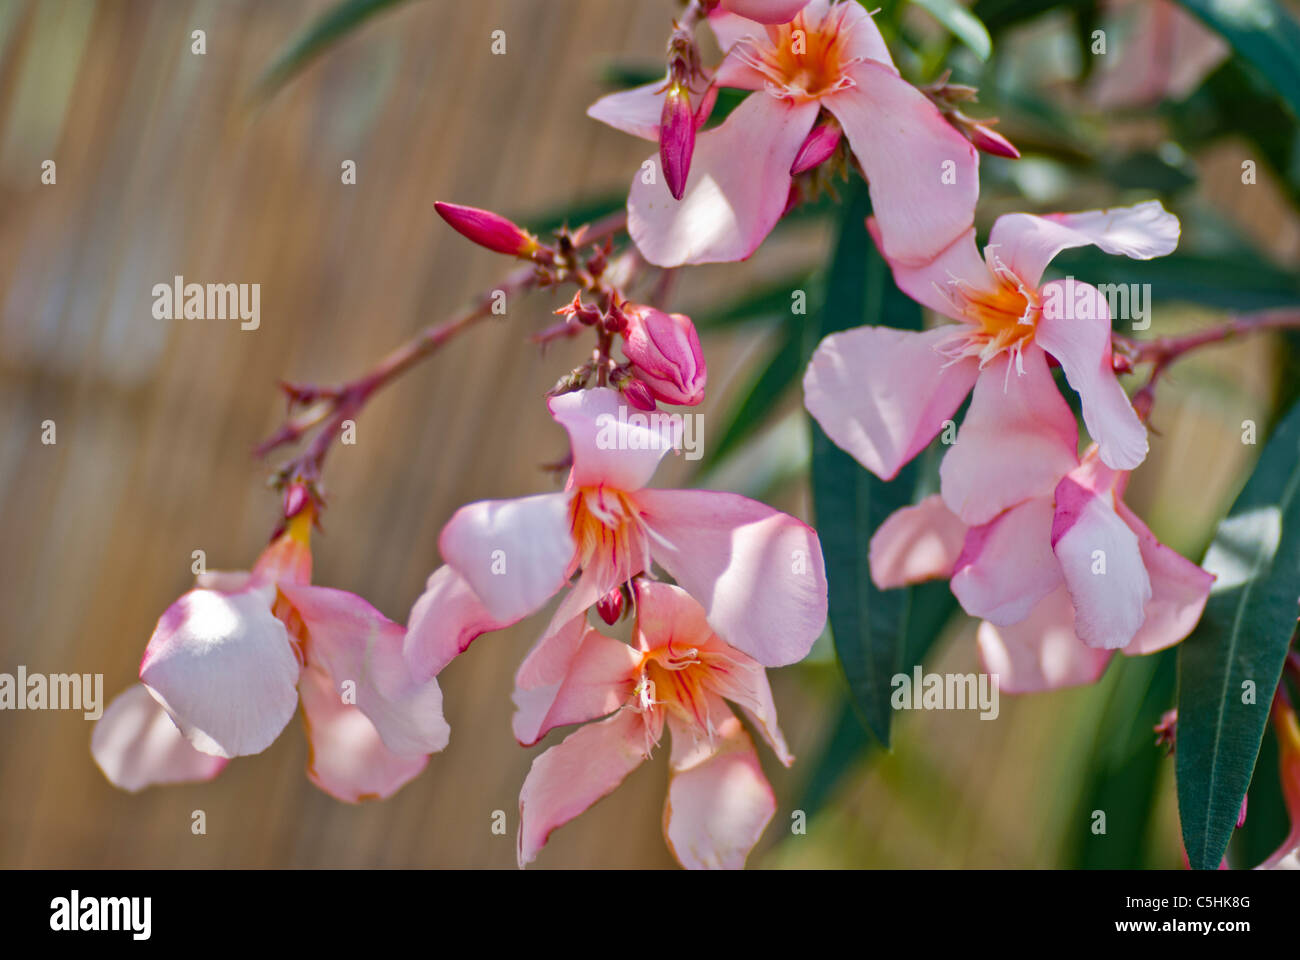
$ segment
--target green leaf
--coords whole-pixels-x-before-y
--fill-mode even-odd
[[[912,502],[920,469],[919,457],[903,469],[893,482],[882,482],[832,443],[814,422],[812,426],[812,480],[814,512],[827,566],[830,623],[836,650],[849,685],[852,700],[862,719],[882,744],[888,746],[892,716],[890,680],[902,667],[914,589],[878,591],[870,579],[866,553],[870,536],[891,512]],[[855,180],[843,211],[838,239],[829,270],[816,340],[837,331],[869,323],[916,330],[921,328],[921,308],[897,289],[888,269],[865,230],[864,221],[871,207],[864,184]]]
[[[808,291],[812,278],[807,272],[800,272],[773,283],[760,286],[724,307],[705,310],[687,310],[699,331],[716,330],[762,322],[776,321],[793,316],[793,293],[798,290]]]
[[[973,6],[973,14],[993,33],[997,33],[1004,29],[1018,24],[1054,9],[1074,9],[1089,6],[1090,0],[978,0]]]
[[[1181,4],[1227,40],[1238,56],[1248,62],[1289,106],[1293,115],[1300,116],[1300,27],[1287,10],[1273,0],[1178,0]]]
[[[1288,413],[1268,443],[1254,471],[1207,552],[1204,567],[1219,575],[1198,628],[1180,647],[1177,748],[1178,797],[1184,843],[1192,868],[1211,869],[1218,867],[1237,818],[1241,801],[1250,783],[1275,690],[1300,611],[1300,425],[1299,404]],[[1254,690],[1254,703],[1242,703],[1248,688]]]
[[[323,14],[285,48],[260,77],[255,87],[256,94],[264,97],[272,94],[327,48],[342,39],[376,14],[404,3],[409,0],[343,0]]]
[[[922,7],[974,52],[983,61],[987,61],[991,53],[992,43],[988,31],[978,17],[955,0],[912,0],[916,5]]]

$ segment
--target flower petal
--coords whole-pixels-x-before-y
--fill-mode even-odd
[[[267,590],[251,589],[229,595],[196,588],[182,596],[160,618],[141,661],[140,678],[169,713],[196,749],[216,756],[229,757],[259,753],[273,742],[296,711],[299,665],[283,623],[272,615]]]
[[[961,554],[968,530],[967,525],[948,509],[940,495],[934,494],[913,505],[896,510],[878,528],[870,541],[868,558],[873,582],[880,589],[889,589],[932,579],[949,578]]]
[[[303,713],[309,744],[308,776],[315,785],[337,799],[348,803],[387,798],[422,772],[429,760],[426,754],[396,754],[386,747],[376,728],[361,710],[344,702],[326,672],[315,666],[308,666],[303,672],[300,688]]]
[[[614,790],[646,757],[645,726],[641,716],[633,710],[621,710],[604,720],[582,727],[535,759],[521,789],[518,861],[521,867],[534,860],[553,830],[580,815],[594,803]]]
[[[1074,612],[1068,592],[1062,585],[1040,601],[1027,618],[1013,625],[1000,627],[986,621],[980,624],[976,635],[985,672],[998,676],[998,688],[1005,693],[1027,693],[1093,683],[1102,675],[1113,653],[1085,645],[1073,632]]]
[[[988,252],[995,255],[1029,286],[1037,286],[1046,267],[1061,250],[1092,244],[1110,254],[1144,260],[1172,253],[1179,241],[1180,227],[1177,217],[1165,210],[1158,199],[1132,206],[1044,216],[1016,213],[1000,216],[990,231]]]
[[[825,97],[821,101],[839,120],[868,181],[874,214],[878,221],[888,259],[917,265],[932,259],[972,226],[979,191],[978,150],[953,128],[925,95],[898,76],[894,69],[872,60],[864,60],[848,68],[855,86]]]
[[[573,634],[577,634],[576,650],[568,660],[567,668],[559,682],[536,686],[517,685],[513,697],[517,709],[512,720],[515,737],[524,746],[533,745],[555,727],[585,722],[610,714],[626,703],[634,690],[640,654],[626,643],[607,637],[585,623],[585,618],[578,617],[557,632],[557,643],[574,644]]]
[[[715,731],[713,743],[695,741],[690,728],[671,717],[672,745],[671,777],[664,812],[664,834],[670,848],[681,865],[688,869],[740,869],[777,809],[775,796],[761,768],[754,744],[738,719],[728,711],[725,719]]]
[[[1110,313],[1105,297],[1093,286],[1068,279],[1049,283],[1042,288],[1042,313],[1035,335],[1035,342],[1059,361],[1069,383],[1080,395],[1084,422],[1092,439],[1098,443],[1102,460],[1114,469],[1131,470],[1144,461],[1148,448],[1147,432],[1115,375],[1112,365]]]
[[[1140,655],[1154,652],[1172,645],[1184,639],[1198,623],[1206,603],[1215,576],[1159,542],[1147,526],[1122,501],[1116,500],[1115,507],[1117,514],[1137,536],[1143,564],[1150,578],[1152,595],[1145,608],[1145,617],[1142,626],[1123,652],[1129,655]]]
[[[802,659],[826,626],[827,589],[820,543],[815,531],[802,522],[767,505],[735,494],[711,491],[646,489],[636,494],[643,521],[650,533],[652,555],[705,610],[709,623],[724,641],[768,666],[782,666]]]
[[[882,479],[889,480],[939,433],[945,421],[952,417],[978,377],[978,361],[970,357],[952,365],[934,348],[951,335],[951,326],[919,333],[883,327],[865,326],[827,336],[816,349],[803,380],[805,406],[833,442]]]
[[[1056,387],[1042,350],[1032,345],[1023,351],[1018,366],[1005,353],[988,365],[976,381],[970,406],[953,444],[940,465],[941,492],[949,508],[969,525],[987,523],[1004,510],[1032,497],[1050,496],[1059,481],[1078,464],[1078,432],[1074,415]]]
[[[223,770],[228,760],[195,750],[163,708],[142,684],[134,684],[114,699],[96,722],[92,737],[92,755],[103,773],[116,786],[134,793],[148,786],[210,780]]]
[[[416,681],[424,681],[435,676],[482,634],[501,629],[514,623],[514,619],[501,620],[493,617],[466,581],[451,566],[444,564],[436,569],[427,580],[425,589],[412,608],[403,642],[403,655]]]
[[[951,589],[966,613],[1003,626],[1023,621],[1041,600],[1060,585],[1062,578],[1060,566],[1051,550],[1053,507],[1051,499],[1044,497],[1027,501],[1001,514],[988,524],[971,529],[951,580]]]
[[[1141,554],[1137,536],[1115,511],[1111,494],[1102,497],[1069,475],[1057,485],[1051,543],[1075,607],[1075,633],[1088,645],[1105,649],[1127,647],[1144,622],[1144,607],[1152,596],[1151,584]]]
[[[892,260],[886,254],[879,224],[874,216],[867,219],[867,227],[878,249],[889,264],[896,286],[910,297],[931,310],[955,320],[966,320],[960,305],[966,301],[964,294],[977,291],[996,297],[999,285],[992,276],[976,245],[974,226],[963,232],[933,259],[918,265],[912,265]],[[963,296],[956,295],[959,287]]]
[[[316,586],[281,587],[302,620],[308,633],[309,659],[325,668],[336,689],[350,681],[356,707],[370,720],[390,751],[397,754],[427,754],[442,750],[448,743],[449,728],[443,716],[442,695],[436,679],[415,680],[403,655],[404,627],[390,620],[363,599],[345,591]]]
[[[587,115],[616,129],[653,142],[658,142],[666,79],[660,79],[648,84],[612,93],[600,98],[588,108]]]
[[[677,421],[664,414],[650,415],[630,409],[622,401],[617,391],[606,387],[562,394],[547,401],[552,417],[568,432],[572,451],[573,469],[569,483],[571,487],[605,486],[616,490],[629,491],[640,489],[649,481],[665,454],[675,447],[674,425]]]
[[[656,266],[673,267],[689,263],[742,261],[754,252],[784,213],[791,183],[790,168],[819,111],[816,101],[794,104],[760,93],[747,97],[719,127],[699,133],[682,200],[674,200],[664,180],[657,155],[647,160],[656,172],[652,183],[645,183],[646,164],[635,174],[628,200],[628,230],[644,258]]]
[[[783,24],[788,22],[808,4],[808,0],[719,0],[719,8],[755,22],[765,24]]]
[[[482,501],[462,507],[451,517],[440,535],[439,546],[443,559],[463,578],[494,620],[512,623],[536,611],[567,582],[575,551],[569,520],[569,493],[550,493],[512,500]]]

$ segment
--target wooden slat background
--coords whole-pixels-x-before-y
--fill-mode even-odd
[[[648,148],[583,116],[601,90],[598,65],[617,57],[656,61],[673,7],[630,0],[424,0],[372,21],[259,109],[248,104],[250,84],[283,44],[329,4],[323,1],[5,0],[0,14],[0,670],[104,673],[107,698],[129,685],[157,615],[190,584],[191,550],[204,549],[210,568],[247,567],[267,537],[276,505],[248,448],[278,422],[277,378],[333,382],[355,373],[421,326],[451,313],[499,276],[503,263],[457,238],[433,213],[435,199],[452,199],[524,216],[622,189]],[[541,619],[482,641],[442,675],[452,742],[419,779],[388,802],[347,807],[318,792],[304,777],[306,747],[296,722],[264,755],[237,760],[212,784],[122,794],[105,782],[89,756],[90,723],[66,712],[0,714],[0,866],[513,866],[518,789],[532,756],[510,737],[510,680]],[[454,509],[468,500],[536,492],[550,482],[535,468],[564,449],[537,398],[578,354],[576,344],[542,356],[522,342],[555,305],[545,297],[512,306],[510,319],[475,330],[376,400],[360,418],[357,446],[335,448],[326,475],[332,502],[316,545],[317,582],[358,592],[401,621],[436,561],[436,532]],[[781,839],[804,774],[765,760],[783,805],[755,864],[930,865],[1051,865],[1064,829],[1051,797],[1069,798],[1071,758],[1060,746],[1087,726],[1099,694],[1086,691],[1003,704],[1003,722],[981,725],[968,715],[904,719],[904,746],[881,769],[855,780],[806,838]],[[669,866],[659,826],[666,777],[662,755],[554,839],[539,862],[551,866]],[[1197,442],[1207,429],[1228,437],[1236,407],[1177,420],[1151,469],[1171,513],[1229,495],[1236,461]],[[262,329],[241,333],[236,322],[153,320],[150,287],[179,273],[196,282],[261,282]],[[774,683],[794,752],[811,759],[825,734],[833,683],[826,665],[781,671]],[[815,260],[827,239],[811,233],[792,255],[766,249],[751,264],[694,270],[684,294],[704,300],[767,275],[784,255]],[[703,410],[716,427],[733,376],[752,356],[753,343],[715,336],[707,342],[713,395]],[[965,670],[975,662],[969,635],[952,644],[944,662]],[[1269,394],[1263,379],[1241,403],[1257,411]],[[190,30],[206,30],[207,55],[190,54]],[[57,160],[57,186],[39,184],[43,160]],[[803,491],[791,490],[780,505],[807,515]],[[340,184],[342,160],[357,161],[358,185]],[[492,30],[506,30],[508,54],[490,55]],[[509,814],[508,836],[489,831],[495,809]],[[57,445],[39,443],[43,420],[57,422]],[[206,812],[207,836],[191,835],[191,811]],[[685,475],[671,464],[659,482]]]

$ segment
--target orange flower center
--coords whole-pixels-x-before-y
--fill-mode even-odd
[[[943,350],[954,361],[971,356],[977,357],[982,368],[1006,350],[1017,360],[1020,353],[1033,340],[1041,313],[1041,306],[1038,293],[1023,283],[1020,278],[995,256],[990,256],[989,266],[994,282],[993,289],[977,288],[958,278],[951,279],[944,293],[952,305],[954,315],[965,318],[969,326],[958,338],[958,345]]]
[[[576,546],[576,566],[585,569],[594,565],[609,565],[610,569],[621,571],[624,578],[631,575],[634,558],[644,553],[645,545],[638,511],[626,493],[602,486],[578,488],[570,502],[569,513],[571,535]]]
[[[771,92],[779,97],[803,101],[816,99],[853,85],[846,69],[857,60],[848,55],[849,30],[844,26],[849,4],[839,4],[815,23],[806,11],[799,14],[788,24],[767,27],[767,39],[744,38],[732,47],[732,54],[766,78]]]

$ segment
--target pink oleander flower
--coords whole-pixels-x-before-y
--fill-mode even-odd
[[[623,350],[637,378],[645,384],[655,399],[669,404],[695,405],[703,401],[707,379],[707,369],[696,329],[690,318],[682,314],[667,314],[651,307],[628,304],[622,308],[626,321]]]
[[[775,795],[763,774],[753,742],[727,701],[740,707],[786,767],[793,762],[777,723],[775,707],[763,665],[726,643],[713,631],[700,604],[678,586],[637,579],[634,588],[637,622],[633,645],[606,637],[578,617],[544,640],[521,668],[515,699],[518,709],[513,720],[517,738],[528,746],[554,728],[594,720],[536,758],[520,792],[519,866],[533,861],[553,830],[580,815],[647,759],[667,728],[671,733],[670,779],[663,819],[664,838],[683,867],[740,869],[776,810]]]
[[[1274,703],[1272,717],[1278,740],[1279,750],[1279,768],[1281,787],[1291,826],[1290,832],[1277,851],[1256,869],[1300,869],[1300,723],[1295,710],[1289,703],[1279,700]]]
[[[871,17],[859,3],[812,0],[788,24],[767,27],[731,14],[718,12],[708,18],[726,55],[713,78],[714,85],[754,91],[719,127],[697,134],[688,180],[679,202],[660,179],[635,174],[628,202],[628,229],[641,252],[653,264],[665,266],[744,259],[754,252],[785,211],[797,159],[823,108],[836,118],[868,180],[873,206],[892,257],[904,262],[923,262],[935,256],[971,225],[978,192],[978,151],[943,116],[926,96],[901,78]],[[652,140],[658,140],[663,84],[657,83],[604,97],[587,110],[590,116],[626,132]]]
[[[1096,287],[1068,278],[1041,284],[1043,271],[1059,251],[1092,243],[1107,252],[1142,260],[1170,253],[1178,243],[1179,223],[1156,200],[1132,207],[1043,217],[1020,213],[999,217],[981,259],[971,228],[928,265],[913,267],[890,261],[896,283],[907,295],[957,322],[918,333],[868,325],[826,337],[815,351],[804,378],[805,406],[833,441],[886,481],[931,442],[973,388],[973,398],[955,442],[941,463],[941,494],[949,509],[968,524],[983,524],[1022,500],[1053,493],[1060,478],[1077,464],[1077,424],[1049,372],[1048,355],[1059,362],[1069,383],[1080,395],[1084,422],[1106,466],[1129,471],[1145,459],[1148,436],[1112,368],[1111,325],[1107,300]]]
[[[160,617],[139,669],[141,682],[117,697],[94,727],[92,754],[111,783],[133,792],[149,785],[207,780],[217,775],[232,757],[260,753],[275,740],[301,704],[310,747],[309,777],[319,788],[346,802],[389,796],[424,770],[429,754],[445,748],[449,734],[437,681],[412,679],[402,656],[404,628],[390,621],[361,598],[340,590],[310,586],[311,560],[309,548],[310,507],[294,516],[249,572],[200,573],[196,588],[183,595]]]
[[[882,590],[933,578],[951,578],[951,589],[966,612],[983,620],[976,635],[986,672],[998,675],[1001,689],[1014,693],[1090,683],[1098,679],[1116,648],[1131,656],[1152,653],[1183,640],[1200,619],[1214,576],[1161,543],[1121,499],[1129,474],[1106,467],[1094,445],[1048,495],[1030,497],[981,525],[967,526],[936,494],[890,515],[872,538],[868,555],[873,579]]]
[[[665,453],[676,445],[673,417],[629,412],[612,389],[600,388],[560,395],[549,400],[551,415],[569,434],[573,463],[565,490],[517,499],[473,503],[458,510],[443,528],[438,545],[445,565],[434,572],[412,612],[404,651],[416,677],[432,677],[482,633],[503,628],[536,612],[580,572],[576,585],[564,597],[552,619],[554,632],[656,562],[705,607],[711,626],[728,642],[768,666],[786,665],[804,657],[826,623],[827,588],[817,532],[795,518],[748,498],[726,492],[654,489],[645,486]]]

